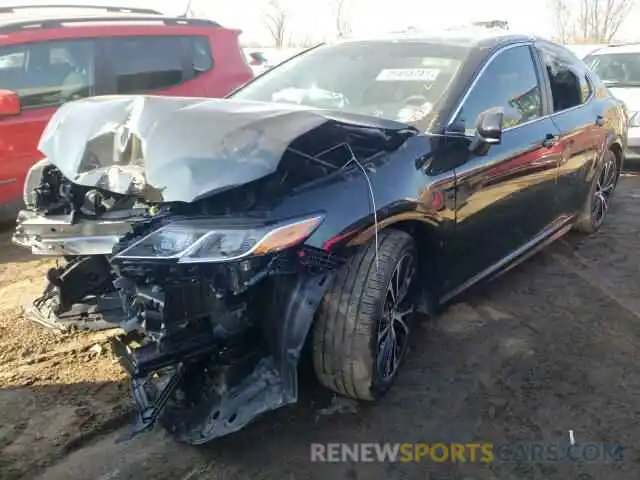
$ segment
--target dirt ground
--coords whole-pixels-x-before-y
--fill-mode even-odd
[[[159,429],[124,443],[115,441],[126,430],[129,412],[127,383],[107,349],[105,334],[54,335],[23,320],[20,306],[40,291],[47,262],[38,261],[8,245],[8,232],[2,234],[0,252],[0,479],[24,478],[117,480],[122,479],[367,479],[464,479],[606,479],[640,479],[640,450],[634,442],[640,438],[640,379],[637,368],[640,347],[639,234],[640,177],[623,177],[610,216],[601,232],[589,238],[570,236],[501,278],[466,295],[439,318],[423,323],[412,347],[412,352],[394,389],[376,406],[335,399],[310,380],[305,380],[299,404],[267,415],[241,432],[198,449],[176,444]],[[566,444],[569,429],[574,431],[577,442],[626,445],[623,461],[611,464],[580,462],[461,464],[425,462],[408,464],[386,463],[310,463],[311,442],[555,442]]]

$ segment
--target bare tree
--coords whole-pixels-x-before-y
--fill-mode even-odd
[[[290,46],[304,49],[312,47],[322,42],[315,38],[311,35],[308,34],[294,41],[290,42]]]
[[[194,0],[188,0],[183,14],[181,16],[184,18],[198,18],[206,16],[203,10],[194,6]]]
[[[634,0],[574,0],[573,4],[570,0],[552,0],[553,12],[555,17],[557,37],[561,42],[576,41],[582,43],[606,43],[611,42],[619,30],[622,24],[634,6]]]
[[[275,44],[276,48],[281,48],[285,46],[286,32],[289,25],[289,14],[288,10],[281,0],[270,0],[267,10],[265,11],[264,18],[265,25]]]
[[[573,40],[575,33],[575,28],[569,7],[566,0],[551,0],[551,6],[554,19],[554,25],[556,33],[555,38],[559,43],[566,44]]]
[[[348,10],[349,4],[349,0],[335,0],[335,22],[336,30],[339,37],[344,36],[350,34],[352,30],[352,25],[351,18],[350,14]]]
[[[580,21],[583,26],[583,31],[588,33],[584,37],[596,42],[611,42],[624,21],[630,12],[634,5],[634,0],[582,0],[580,15]]]

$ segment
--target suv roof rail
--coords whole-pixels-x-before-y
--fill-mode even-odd
[[[162,15],[162,13],[156,10],[148,8],[125,7],[93,5],[73,4],[39,4],[35,5],[25,4],[13,6],[4,6],[0,7],[0,14],[15,13],[20,10],[33,9],[82,9],[103,10],[112,13],[123,13],[157,15]]]
[[[176,17],[164,17],[156,15],[157,16],[104,16],[78,17],[62,18],[39,20],[21,21],[0,26],[0,34],[6,34],[24,30],[28,30],[54,28],[63,28],[65,24],[92,23],[112,22],[116,23],[121,22],[161,22],[168,26],[175,25],[204,26],[209,27],[220,28],[221,25],[211,20],[205,19],[200,19]]]

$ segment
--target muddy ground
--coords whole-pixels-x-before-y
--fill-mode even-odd
[[[640,350],[640,243],[640,177],[624,177],[609,219],[601,232],[591,238],[568,237],[496,281],[466,295],[439,318],[422,324],[407,362],[395,388],[379,404],[371,406],[336,400],[309,379],[304,382],[301,401],[295,406],[274,412],[237,434],[197,449],[176,444],[159,429],[125,444],[114,441],[126,430],[129,411],[126,382],[106,347],[105,334],[55,335],[23,321],[20,305],[40,291],[47,262],[38,261],[11,247],[3,233],[0,257],[0,478],[87,479],[327,479],[582,479],[640,479],[640,376],[636,373]],[[627,445],[622,461],[614,463],[564,461],[514,464],[497,461],[488,465],[423,462],[418,464],[310,463],[311,442],[504,442],[533,441],[566,444],[569,429],[574,431],[577,442]]]

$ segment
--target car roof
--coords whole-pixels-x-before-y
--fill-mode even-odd
[[[384,43],[427,43],[459,46],[471,49],[476,48],[494,48],[513,43],[531,41],[537,39],[531,35],[515,33],[501,29],[495,29],[482,27],[472,28],[465,27],[447,29],[436,32],[425,32],[415,29],[411,29],[368,37],[352,37],[340,39],[337,43],[360,43],[364,42],[371,43],[379,42]]]
[[[590,55],[614,54],[635,53],[640,53],[640,43],[630,43],[626,44],[611,45],[607,46],[597,49],[589,54]]]
[[[192,25],[220,27],[217,23],[210,20],[186,18],[164,15],[160,12],[152,9],[91,5],[40,4],[42,5],[24,5],[0,7],[0,34],[7,34],[15,31],[32,30],[40,28],[60,28],[70,25],[81,25],[93,22],[105,23],[132,22],[141,22]]]

